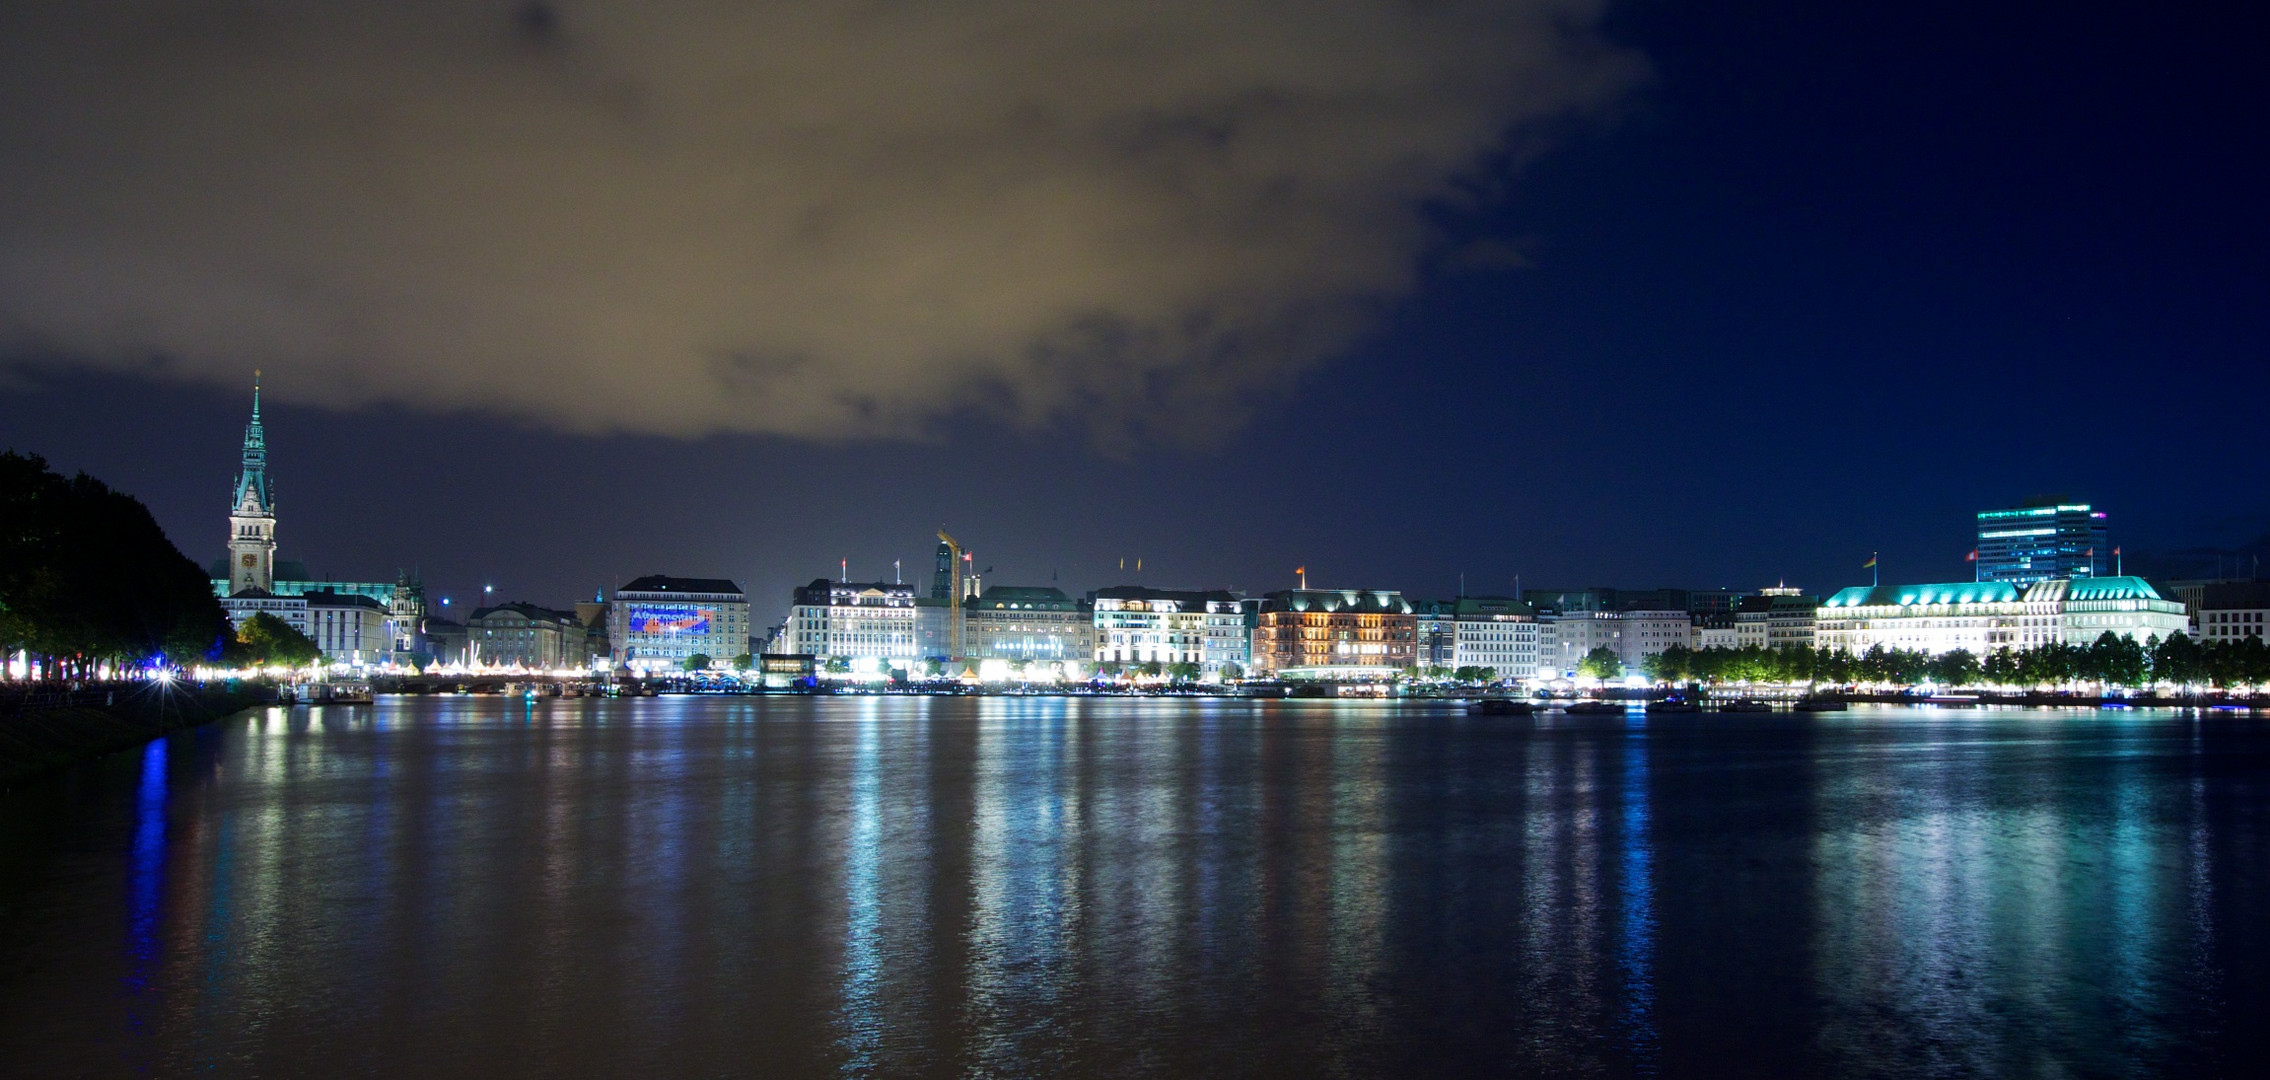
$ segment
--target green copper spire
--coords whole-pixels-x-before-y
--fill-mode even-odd
[[[245,432],[241,461],[242,466],[236,488],[233,505],[237,510],[273,513],[273,503],[266,474],[265,435],[259,412],[260,372],[256,370],[252,415]]]

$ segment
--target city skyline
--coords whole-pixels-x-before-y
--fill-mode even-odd
[[[1447,581],[1415,588],[1396,580],[1372,580],[1359,571],[1344,580],[1325,563],[1290,550],[1273,558],[1264,551],[1215,552],[1213,561],[1178,560],[1143,554],[1086,553],[1085,557],[1057,558],[1012,534],[970,542],[981,554],[976,569],[994,566],[989,582],[1012,585],[1057,585],[1074,594],[1122,584],[1163,588],[1231,589],[1255,595],[1301,583],[1295,566],[1314,563],[1318,587],[1395,588],[1415,596],[1511,595],[1517,591],[1593,587],[1723,589],[1745,592],[1792,581],[1822,595],[1853,584],[1866,584],[1873,570],[1864,564],[1872,554],[1880,557],[1887,581],[1939,581],[1969,578],[1976,565],[1967,558],[1978,546],[1968,526],[1974,510],[1966,509],[1914,532],[1940,534],[1945,549],[1923,554],[1891,548],[1823,553],[1794,542],[1785,545],[1781,561],[1835,575],[1841,567],[1844,577],[1825,587],[1769,569],[1769,581],[1678,579],[1659,565],[1586,576],[1517,570],[1493,577],[1488,570],[1441,570],[1425,576]],[[852,580],[889,580],[892,567],[910,584],[927,588],[930,551],[926,535],[914,535],[904,554],[890,555],[890,539],[870,536],[860,539],[861,556],[789,553],[788,560],[813,564],[782,570],[782,563],[744,559],[741,565],[720,570],[637,563],[618,573],[559,586],[560,576],[523,571],[485,574],[446,570],[438,577],[427,566],[451,567],[448,543],[433,544],[434,558],[418,557],[371,565],[331,555],[332,548],[368,554],[369,544],[357,543],[353,528],[342,534],[337,527],[342,511],[351,527],[358,511],[350,491],[322,477],[308,477],[318,495],[314,519],[320,531],[304,540],[296,521],[283,527],[277,557],[281,562],[304,565],[315,578],[343,581],[392,579],[398,571],[411,572],[427,582],[439,614],[461,615],[476,605],[512,601],[559,605],[608,591],[637,576],[653,573],[719,574],[746,582],[760,612],[770,591],[786,596],[789,590],[820,575],[832,579],[849,568]],[[2255,576],[2262,541],[2232,545],[2219,573],[2202,544],[2166,544],[2129,551],[2136,572],[2158,577]],[[220,553],[220,541],[197,533],[213,533],[213,498],[195,500],[187,515],[202,519],[203,529],[175,520],[184,513],[178,490],[133,493],[147,501],[177,545],[202,564]],[[305,438],[293,438],[289,424],[279,429],[273,419],[277,407],[271,402],[262,406],[270,418],[262,424],[265,443],[284,446],[281,468],[286,489],[292,488],[290,451]],[[1287,563],[1280,571],[1261,566],[1258,584],[1187,576],[1209,572],[1187,566],[1259,565],[1270,561]],[[1413,551],[1385,551],[1354,565],[1409,563]],[[250,386],[240,396],[230,446],[243,443],[243,411],[250,403]],[[2129,544],[2130,514],[2120,513],[2113,524],[2114,544]],[[231,452],[224,461],[232,490],[242,455]],[[2168,537],[2173,530],[2143,522],[2142,535]],[[2077,497],[2066,493],[2035,493],[2025,499],[2054,501]],[[306,424],[326,432],[334,429],[316,411]],[[1982,506],[2016,505],[2025,500],[2010,495]],[[1765,559],[1747,558],[1752,565],[1779,565]],[[768,591],[760,583],[782,582],[782,588]],[[448,610],[437,606],[442,596],[453,601]],[[189,455],[178,455],[169,461],[195,461]],[[1004,549],[1014,553],[1009,562],[1000,554]],[[335,503],[324,495],[347,495]]]

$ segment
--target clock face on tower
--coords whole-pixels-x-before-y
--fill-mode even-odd
[[[251,568],[257,565],[257,557],[253,554],[248,553],[241,556],[241,565],[247,568]]]

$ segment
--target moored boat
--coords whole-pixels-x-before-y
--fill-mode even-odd
[[[1483,698],[1469,703],[1467,710],[1470,715],[1499,716],[1524,716],[1534,714],[1535,706],[1526,701],[1503,698]]]
[[[1586,700],[1572,703],[1566,706],[1564,711],[1570,715],[1621,715],[1627,711],[1627,707],[1624,703],[1598,700]]]
[[[1750,698],[1738,698],[1721,704],[1716,711],[1734,713],[1769,712],[1773,711],[1773,705],[1767,701]]]

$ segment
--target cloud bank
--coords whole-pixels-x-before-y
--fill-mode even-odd
[[[1215,426],[1348,340],[1368,308],[1409,288],[1429,233],[1420,209],[1541,125],[1603,105],[1632,81],[1638,63],[1593,33],[1602,0],[1219,0],[1104,2],[433,2],[27,0],[0,8],[0,354],[234,383],[263,366],[275,395],[341,407],[373,403],[494,410],[569,429],[690,434],[738,430],[830,439],[917,435],[951,414],[1174,435]]]

